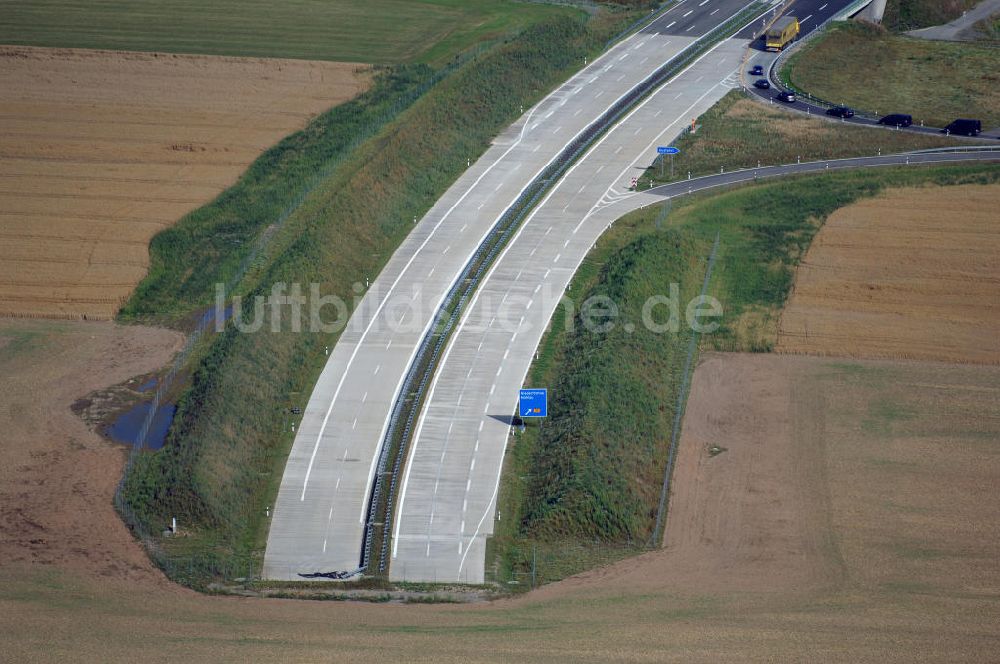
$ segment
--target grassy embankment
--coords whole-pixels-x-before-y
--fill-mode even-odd
[[[793,163],[799,158],[804,161],[876,155],[879,151],[883,154],[969,143],[958,139],[855,126],[787,112],[780,108],[766,106],[748,98],[741,91],[732,91],[698,119],[699,127],[695,135],[686,131],[674,144],[682,151],[673,158],[674,176],[670,176],[670,159],[663,163],[662,176],[659,162],[644,173],[639,184],[641,190],[652,184],[686,179],[688,172],[694,177],[744,168]]]
[[[585,24],[579,17],[546,20],[458,65],[411,105],[379,127],[379,102],[367,110],[362,101],[339,112],[343,126],[329,119],[311,126],[263,161],[264,177],[245,179],[204,212],[191,214],[152,246],[156,268],[125,309],[131,317],[196,309],[211,302],[213,284],[231,275],[245,255],[231,241],[243,234],[249,243],[283,215],[288,217],[234,292],[249,295],[266,294],[274,282],[319,283],[321,292],[352,301],[355,284],[376,273],[412,227],[412,217],[422,215],[500,130],[578,66],[635,15],[602,13]],[[252,562],[259,563],[266,536],[265,507],[273,502],[293,436],[288,428],[287,407],[304,403],[324,361],[324,346],[334,345],[337,334],[318,331],[290,332],[287,319],[280,332],[271,333],[268,316],[260,333],[239,335],[231,328],[211,341],[195,371],[164,449],[139,458],[125,492],[145,531],[157,533],[172,515],[184,525],[185,537],[163,540],[155,546],[157,561],[175,578],[198,584],[213,576],[241,576]],[[302,192],[285,194],[286,183],[312,168],[314,155],[326,176]],[[328,142],[343,133],[345,141],[358,128],[374,127],[374,137],[339,151]],[[278,199],[269,213],[247,220],[241,215],[272,195]],[[420,69],[414,81],[401,82],[403,97],[424,82]],[[393,74],[378,85],[392,87]]]
[[[548,18],[573,12],[566,8],[549,5],[490,0],[374,0],[368,3],[351,0],[287,0],[276,12],[274,3],[215,0],[208,2],[158,2],[151,0],[107,0],[96,5],[62,0],[40,0],[29,3],[0,0],[0,43],[9,44],[244,56],[295,58],[374,63],[426,62],[439,64],[475,44],[515,32]]]
[[[676,204],[665,218],[660,205],[624,216],[602,237],[575,277],[567,294],[577,306],[592,295],[609,295],[621,309],[615,326],[605,335],[586,331],[578,317],[567,333],[565,311],[558,309],[526,383],[550,388],[550,418],[514,438],[507,456],[499,499],[500,515],[488,560],[498,581],[526,580],[536,556],[538,583],[551,581],[642,549],[650,544],[690,334],[682,319],[688,300],[700,290],[710,249],[717,232],[721,241],[708,292],[722,302],[724,313],[718,331],[703,337],[699,346],[728,351],[769,351],[775,341],[778,317],[791,287],[795,267],[823,221],[832,211],[890,186],[1000,181],[1000,168],[993,166],[963,166],[836,173],[744,187],[713,196],[699,195]],[[668,293],[671,282],[679,285],[682,321],[679,333],[656,334],[641,325],[640,309],[648,297]]]
[[[985,44],[937,42],[893,34],[871,26],[847,23],[835,27],[791,56],[780,73],[781,79],[792,87],[833,103],[843,103],[871,114],[898,112],[912,114],[915,123],[943,127],[956,118],[979,118],[985,129],[1000,126],[1000,75],[996,48]]]
[[[882,25],[888,29],[897,32],[912,30],[947,23],[961,16],[963,12],[975,6],[980,0],[888,0],[883,18]]]

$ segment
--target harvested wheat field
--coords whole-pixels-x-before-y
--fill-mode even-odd
[[[137,573],[129,579],[101,573],[110,567],[19,562],[0,564],[0,647],[13,660],[98,659],[102,661],[167,660],[421,661],[738,662],[803,661],[843,662],[992,661],[1000,646],[1000,501],[994,489],[1000,478],[1000,367],[888,361],[841,361],[801,356],[714,354],[706,356],[695,373],[674,480],[665,549],[545,587],[522,598],[477,605],[421,606],[214,597],[164,588],[162,583]],[[76,503],[66,514],[111,513],[110,502]],[[53,489],[27,481],[16,489],[40,497]],[[63,531],[53,526],[45,535],[50,547]],[[40,436],[53,451],[66,440]],[[43,347],[32,357],[47,365]],[[712,457],[711,445],[725,450]]]
[[[895,189],[838,210],[827,219],[798,269],[793,292],[780,321],[777,348],[779,352],[874,358],[916,359],[999,364],[1000,356],[1000,227],[997,223],[997,203],[1000,199],[1000,185]]]
[[[358,94],[369,84],[369,70],[350,63],[321,62],[16,47],[0,47],[0,225],[0,315],[111,319],[148,268],[148,242],[156,232],[223,191],[265,149],[304,125],[315,115]]]

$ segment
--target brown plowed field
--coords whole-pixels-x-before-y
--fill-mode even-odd
[[[797,273],[794,290],[780,321],[777,347],[779,352],[870,358],[914,359],[1000,364],[1000,226],[997,222],[1000,187],[968,185],[938,188],[896,189],[838,210],[828,218],[809,249]]]
[[[112,318],[148,267],[148,242],[155,233],[224,190],[265,149],[304,125],[315,115],[358,94],[369,82],[368,70],[351,63],[342,63],[14,47],[0,47],[0,244],[0,316]]]
[[[705,356],[694,375],[674,481],[664,549],[543,588],[523,598],[473,606],[405,606],[211,597],[164,587],[123,543],[108,498],[116,473],[94,473],[90,499],[75,498],[76,485],[45,482],[44,466],[88,457],[100,443],[81,431],[68,438],[32,429],[39,409],[66,408],[66,398],[48,395],[49,380],[34,380],[39,403],[12,414],[24,433],[23,469],[2,475],[3,489],[29,494],[44,533],[7,544],[0,568],[0,649],[12,660],[337,661],[805,662],[995,661],[1000,642],[1000,503],[995,488],[1000,478],[1000,367],[909,362],[847,361],[799,356],[717,354]],[[33,352],[17,351],[44,376],[73,375],[55,366],[67,359],[39,340]],[[87,354],[132,356],[127,349],[116,350],[115,334],[102,333],[79,348]],[[89,518],[112,527],[81,538]],[[46,521],[46,497],[64,513]],[[55,565],[45,561],[52,550],[65,554]],[[713,444],[726,450],[711,457]],[[76,548],[61,542],[75,536]]]

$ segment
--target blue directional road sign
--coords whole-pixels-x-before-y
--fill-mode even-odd
[[[519,413],[520,417],[547,417],[547,389],[521,389],[519,396]]]
[[[663,146],[657,148],[658,154],[665,155],[669,155],[678,154],[680,151],[677,147],[661,147]]]

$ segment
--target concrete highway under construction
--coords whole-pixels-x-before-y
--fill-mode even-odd
[[[376,553],[365,554],[366,527],[379,527],[387,541],[389,575],[392,580],[484,583],[485,545],[494,527],[496,498],[512,414],[538,343],[574,272],[604,230],[626,212],[694,190],[790,172],[871,165],[863,160],[784,167],[729,174],[717,182],[704,178],[639,193],[631,183],[684,128],[740,83],[750,40],[779,7],[736,0],[686,0],[670,7],[646,26],[615,45],[523,114],[447,191],[421,220],[372,282],[330,355],[308,401],[283,475],[266,547],[264,577],[298,581],[305,575],[360,572]],[[425,385],[420,409],[408,434],[405,461],[387,486],[394,499],[390,522],[372,523],[370,504],[379,479],[379,460],[410,373],[446,299],[503,216],[566,149],[623,98],[704,36],[731,24],[736,27],[704,49],[603,131],[544,191],[490,265],[465,304]],[[804,33],[852,3],[848,0],[798,0],[794,11],[817,16],[802,24]],[[882,158],[890,163],[979,158],[975,155],[935,154]],[[753,20],[735,25],[750,12]]]

